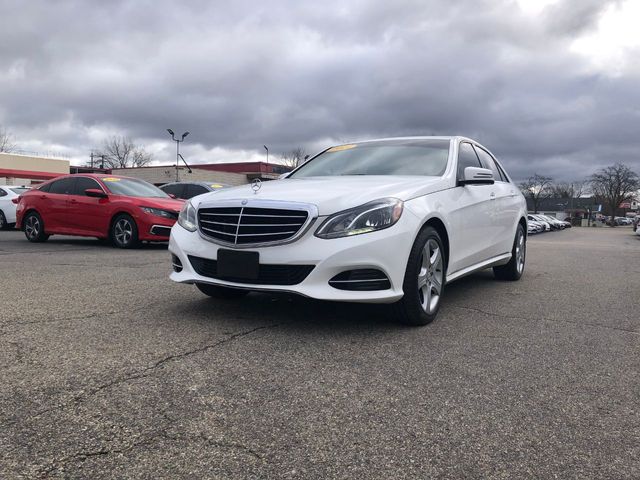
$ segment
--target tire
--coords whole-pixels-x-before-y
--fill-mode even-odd
[[[23,220],[23,227],[27,240],[36,243],[45,242],[49,237],[49,235],[45,234],[45,225],[40,215],[37,212],[33,211],[27,214]]]
[[[8,228],[8,225],[4,214],[0,209],[0,230],[3,230]]]
[[[429,324],[436,318],[444,291],[446,280],[446,261],[444,254],[443,243],[438,233],[433,227],[427,226],[418,235],[412,247],[407,264],[403,286],[404,296],[391,306],[394,320],[406,325],[419,326]]]
[[[246,296],[250,291],[242,289],[237,289],[226,287],[208,284],[196,283],[196,287],[203,293],[208,296],[213,298],[224,299],[233,299],[240,298]]]
[[[493,269],[495,277],[500,280],[515,281],[519,280],[524,272],[526,257],[526,236],[523,227],[519,223],[516,233],[512,250],[512,256],[510,261],[506,265],[494,267]]]
[[[118,248],[129,249],[137,247],[139,245],[138,230],[135,220],[128,214],[119,214],[113,220],[110,231],[110,237],[113,245]]]

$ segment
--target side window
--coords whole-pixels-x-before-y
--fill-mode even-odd
[[[195,196],[208,192],[208,190],[204,187],[200,185],[192,184],[188,185],[187,185],[185,194],[184,198],[187,199],[193,198]]]
[[[175,195],[176,198],[182,198],[181,195],[185,186],[182,184],[170,184],[160,187],[165,193]]]
[[[483,149],[476,146],[475,148],[482,163],[484,167],[489,169],[493,172],[494,180],[503,182],[507,181],[505,177],[504,178],[491,155]]]
[[[53,182],[50,187],[49,193],[62,194],[72,194],[73,186],[75,182],[75,178],[71,177],[67,177]]]
[[[504,182],[510,182],[510,181],[505,172],[499,163],[497,161],[495,162],[502,178]]]
[[[7,194],[7,192],[1,188],[0,189],[0,197],[6,196]]]
[[[463,179],[464,175],[464,169],[467,167],[481,167],[479,160],[471,144],[464,142],[459,145],[458,162],[458,169],[457,171],[458,179]]]
[[[104,190],[100,186],[94,179],[86,177],[77,177],[76,180],[75,186],[73,190],[73,195],[85,195],[85,190],[90,189],[97,189]]]
[[[48,183],[36,188],[38,188],[38,190],[45,192],[49,192],[50,191],[51,183]]]

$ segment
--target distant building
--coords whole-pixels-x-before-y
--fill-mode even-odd
[[[179,167],[177,176],[180,181],[187,181],[191,180],[198,181],[216,182],[231,185],[239,185],[248,183],[257,178],[264,180],[273,180],[292,169],[284,165],[261,162],[235,162],[233,163],[196,164],[191,165],[192,174],[184,165]],[[176,181],[176,169],[174,165],[163,165],[161,166],[153,166],[122,168],[111,169],[110,174],[128,176],[143,179],[156,185],[160,185]]]
[[[11,185],[28,185],[40,183],[64,174],[69,174],[70,164],[69,160],[18,154],[8,153],[0,153],[0,183]]]

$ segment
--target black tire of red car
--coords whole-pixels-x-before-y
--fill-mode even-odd
[[[119,214],[112,221],[110,232],[110,238],[113,245],[118,248],[128,249],[135,248],[139,245],[138,229],[135,221],[129,214]]]
[[[512,250],[512,256],[510,262],[502,266],[493,267],[494,276],[499,280],[516,281],[520,279],[524,271],[526,259],[526,236],[524,232],[524,228],[519,223],[516,233]]]
[[[203,293],[208,296],[213,298],[224,299],[231,299],[240,298],[245,296],[250,292],[247,290],[230,288],[226,287],[200,283],[195,283],[196,287]]]
[[[403,283],[404,294],[402,299],[391,305],[393,319],[403,324],[414,326],[422,326],[431,323],[436,317],[440,307],[446,281],[446,260],[444,256],[445,252],[441,238],[437,231],[432,226],[427,226],[419,234],[414,242],[408,260]],[[428,261],[424,260],[425,252],[430,257]],[[432,263],[431,258],[436,258]]]
[[[31,242],[39,243],[40,242],[45,242],[49,237],[49,235],[45,234],[45,225],[40,215],[36,211],[31,211],[23,218],[23,228],[26,238]]]
[[[8,226],[7,221],[6,223],[6,218],[3,212],[0,209],[0,230],[6,229]]]

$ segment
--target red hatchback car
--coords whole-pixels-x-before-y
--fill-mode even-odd
[[[184,202],[172,198],[158,188],[142,180],[127,177],[103,175],[83,175],[75,174],[56,178],[24,193],[19,197],[16,212],[16,227],[24,230],[27,240],[34,242],[44,242],[53,234],[88,236],[111,240],[116,247],[125,248],[135,247],[140,241],[168,241],[171,228],[176,221]]]

